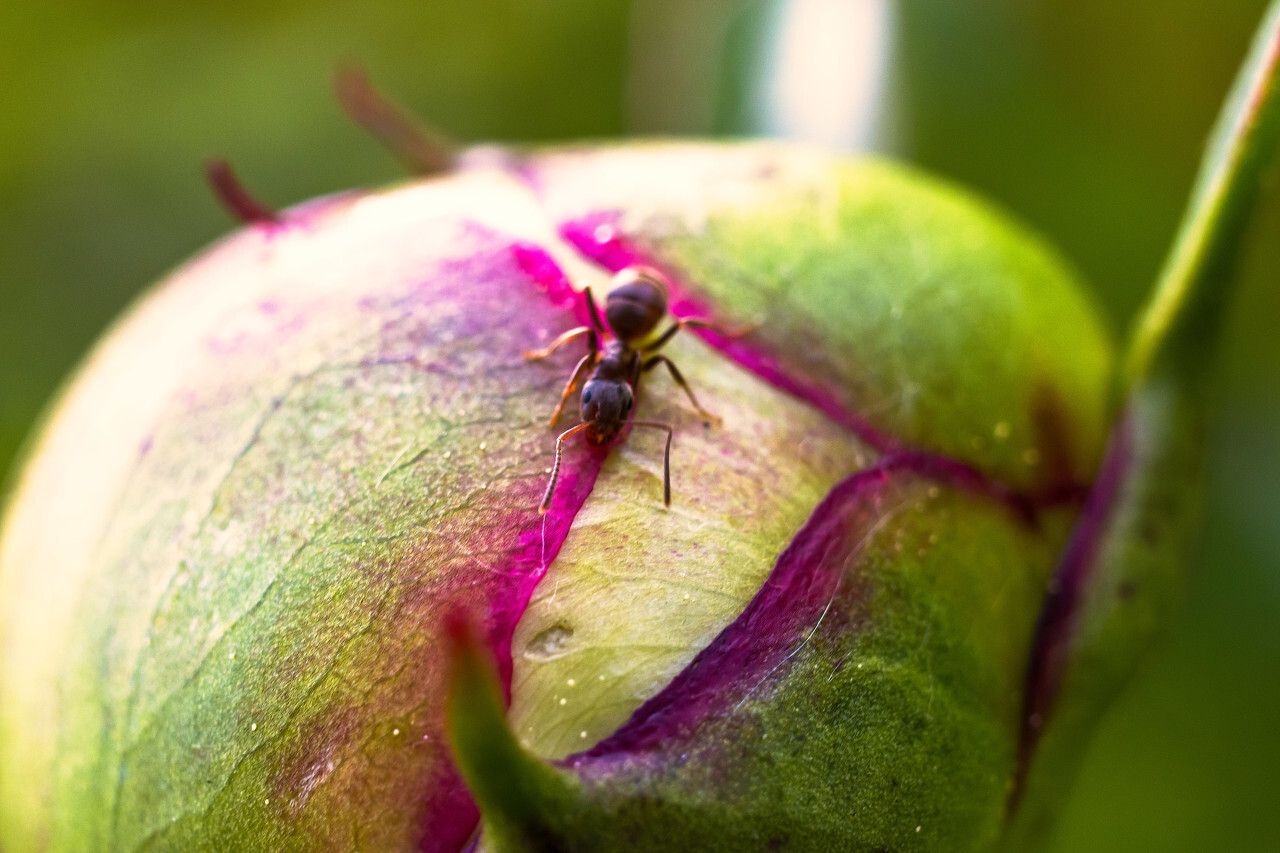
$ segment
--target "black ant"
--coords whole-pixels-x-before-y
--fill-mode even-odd
[[[674,324],[649,344],[638,347],[634,345],[651,334],[666,314],[668,306],[667,287],[661,274],[649,267],[629,267],[616,274],[613,287],[605,299],[604,325],[589,287],[584,292],[591,323],[565,332],[543,349],[522,353],[527,360],[543,359],[567,342],[586,335],[589,349],[576,366],[551,417],[550,426],[554,428],[570,396],[585,373],[591,371],[581,393],[581,423],[559,435],[551,477],[539,508],[541,513],[548,511],[558,478],[564,440],[583,430],[590,445],[601,446],[613,440],[627,423],[634,404],[634,396],[641,374],[665,363],[674,381],[685,391],[694,407],[707,421],[719,423],[721,419],[703,408],[675,364],[666,355],[656,354],[682,327],[720,330],[708,320],[697,318],[675,318]],[[634,426],[652,427],[668,432],[664,460],[664,506],[671,506],[670,453],[673,429],[670,425],[651,421],[629,421]],[[611,332],[614,338],[601,348],[601,337]],[[729,331],[721,334],[736,336],[744,332]]]

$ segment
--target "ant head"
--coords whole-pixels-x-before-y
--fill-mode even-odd
[[[585,384],[581,398],[581,417],[589,424],[585,431],[588,443],[598,446],[609,443],[621,430],[633,408],[633,395],[629,384],[603,379],[592,379]]]
[[[620,340],[629,341],[644,337],[655,328],[667,311],[667,287],[664,277],[657,270],[647,267],[638,266],[625,268],[614,276],[614,286],[607,295],[605,306],[605,316],[610,329]]]

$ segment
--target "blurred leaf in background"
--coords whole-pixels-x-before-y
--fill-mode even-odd
[[[257,195],[277,206],[351,186],[381,184],[402,176],[396,162],[342,115],[330,97],[330,73],[340,60],[361,60],[375,84],[458,138],[530,141],[642,134],[771,133],[844,147],[871,145],[988,193],[1045,233],[1082,269],[1120,334],[1152,281],[1182,209],[1205,137],[1266,0],[932,0],[926,3],[879,0],[406,0],[159,3],[154,0],[8,0],[0,5],[0,480],[43,403],[105,325],[144,286],[232,225],[205,190],[198,164],[213,153],[227,156]],[[1221,368],[1221,408],[1214,436],[1207,529],[1184,611],[1166,647],[1108,721],[1092,753],[1056,846],[1057,851],[1280,850],[1280,834],[1264,820],[1280,797],[1280,682],[1280,572],[1280,338],[1270,330],[1280,310],[1280,196],[1277,188],[1259,234]]]
[[[1265,0],[1049,0],[1041,1],[900,3],[898,60],[900,155],[989,193],[1048,235],[1083,271],[1121,334],[1154,280],[1181,214],[1209,128],[1266,5]],[[1096,740],[1057,842],[1058,851],[1137,851],[1280,850],[1280,830],[1264,818],[1280,799],[1280,681],[1280,634],[1280,486],[1280,339],[1271,328],[1280,312],[1280,181],[1276,175],[1254,241],[1220,365],[1219,406],[1211,439],[1205,537],[1192,571],[1185,608],[1144,675],[1122,699]]]
[[[260,197],[280,206],[348,187],[384,183],[402,176],[397,164],[338,110],[331,95],[330,76],[339,60],[363,61],[375,83],[463,139],[553,139],[617,135],[622,131],[629,6],[600,0],[436,2],[150,2],[146,0],[6,0],[0,7],[0,432],[0,472],[4,472],[37,411],[94,338],[143,286],[233,225],[204,187],[199,164],[211,154],[225,155]]]

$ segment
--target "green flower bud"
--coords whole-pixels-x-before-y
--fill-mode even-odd
[[[1189,509],[1190,403],[1157,335],[1132,372],[1117,420],[1114,355],[1072,274],[1039,240],[978,200],[900,167],[774,144],[648,144],[480,159],[444,177],[322,200],[252,224],[182,268],[138,304],[96,348],[50,412],[11,497],[0,536],[0,845],[6,850],[986,850],[1032,846],[1073,770],[1071,754],[1142,646],[1167,592]],[[591,317],[586,287],[604,307],[613,274],[641,263],[658,271],[672,318],[707,318],[649,350],[668,321],[612,350],[649,368],[609,387],[636,386],[636,422],[610,443],[566,437],[554,492],[545,492],[558,441],[546,422],[590,335],[533,360],[527,356]],[[665,429],[670,426],[671,507],[663,505]]]

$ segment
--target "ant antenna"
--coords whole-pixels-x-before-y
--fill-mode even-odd
[[[564,432],[557,438],[555,458],[550,479],[539,508],[540,514],[544,514],[548,511],[557,482],[562,460],[563,443],[565,439],[587,428],[591,422],[585,422],[569,429]]]
[[[364,128],[394,154],[412,174],[431,175],[452,169],[456,162],[459,145],[441,132],[423,123],[373,87],[363,69],[357,65],[341,65],[334,74],[335,97],[346,114]]]
[[[550,479],[539,508],[540,514],[545,514],[549,508],[557,482],[562,460],[563,441],[591,425],[589,421],[564,431],[557,439],[555,458]],[[664,506],[670,508],[671,501],[670,451],[674,429],[668,424],[646,421],[632,421],[630,425],[648,427],[665,430],[667,434],[664,456]]]
[[[670,451],[673,433],[673,428],[668,424],[646,421],[631,421],[632,426],[642,426],[666,430],[667,438],[664,455],[664,506],[669,508],[671,503]]]

